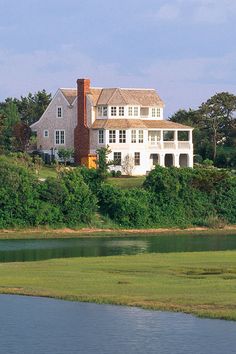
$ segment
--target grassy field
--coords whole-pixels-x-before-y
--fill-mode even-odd
[[[110,184],[114,186],[118,187],[122,189],[126,189],[133,188],[137,187],[137,188],[141,187],[145,179],[145,176],[139,176],[135,177],[125,177],[115,178],[109,177],[107,181]]]
[[[120,256],[110,257],[58,259],[36,262],[14,263],[0,263],[0,293],[36,295],[74,300],[135,306],[152,309],[157,309],[175,311],[180,311],[206,317],[236,320],[236,251],[225,251],[223,252],[177,253],[167,254],[145,254],[133,256]]]

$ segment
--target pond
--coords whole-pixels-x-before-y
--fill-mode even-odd
[[[73,302],[43,298],[6,295],[0,295],[0,311],[1,315],[0,338],[1,342],[0,353],[9,354],[111,354],[150,354],[154,353],[169,354],[187,354],[191,353],[202,354],[209,354],[236,353],[236,322],[219,320],[201,319],[185,314],[143,310],[136,308]]]
[[[157,235],[117,237],[82,238],[70,239],[12,240],[0,240],[0,262],[30,261],[34,261],[55,258],[80,257],[91,257],[108,256],[126,254],[128,255],[141,253],[188,252],[228,250],[236,250],[236,235],[224,235],[220,234],[210,235],[203,234],[195,235],[161,235]]]

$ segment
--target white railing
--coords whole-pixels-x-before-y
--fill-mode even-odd
[[[188,142],[178,142],[178,148],[181,149],[189,149],[190,147],[190,143]]]
[[[163,148],[166,149],[175,149],[176,147],[176,146],[175,142],[164,142],[163,144]]]

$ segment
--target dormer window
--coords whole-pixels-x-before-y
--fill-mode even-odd
[[[107,106],[98,106],[98,116],[102,117],[107,116]]]
[[[59,106],[57,108],[57,118],[62,118],[62,108],[63,107]]]
[[[160,117],[160,108],[152,108],[152,116],[153,118],[158,117]]]
[[[124,116],[124,107],[119,107],[119,116]]]
[[[112,106],[111,109],[111,116],[116,116],[117,115],[116,111],[117,113],[117,108],[114,106]]]
[[[134,116],[138,116],[139,114],[139,107],[134,107]]]
[[[133,107],[129,106],[128,109],[128,114],[129,116],[133,116]]]

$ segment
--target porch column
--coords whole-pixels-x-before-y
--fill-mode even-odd
[[[160,130],[160,146],[162,150],[163,148],[163,130]]]
[[[175,149],[178,149],[178,132],[176,129],[174,132],[174,139]]]
[[[176,167],[180,167],[179,162],[179,154],[173,154],[174,162],[173,160],[173,165]]]
[[[160,158],[159,163],[160,166],[165,167],[165,154],[161,153],[160,153],[159,158]]]
[[[193,154],[191,153],[189,154],[188,155],[188,167],[194,168],[193,167]]]

